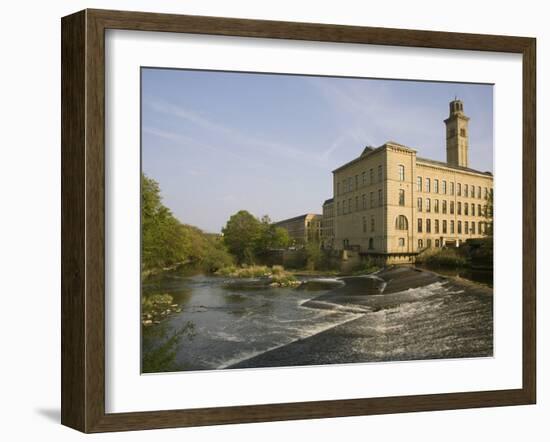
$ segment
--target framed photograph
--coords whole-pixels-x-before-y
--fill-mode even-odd
[[[536,273],[535,38],[98,10],[87,10],[62,18],[62,423],[83,433],[530,404],[536,401],[535,289]]]

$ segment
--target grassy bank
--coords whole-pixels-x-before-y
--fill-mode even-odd
[[[216,275],[235,278],[270,278],[272,287],[290,287],[299,285],[300,283],[294,274],[285,270],[283,266],[275,265],[271,267],[259,265],[242,266],[242,267],[232,265],[220,269],[215,272]]]
[[[416,258],[416,263],[418,264],[436,267],[464,267],[468,266],[468,259],[464,256],[456,249],[446,248],[442,249],[430,249],[425,251]]]

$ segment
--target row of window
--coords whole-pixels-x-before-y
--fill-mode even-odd
[[[484,187],[482,192],[482,187],[460,183],[456,183],[456,195],[473,198],[481,199],[483,194],[484,199],[488,199],[492,189]],[[433,179],[433,193],[438,193],[447,194],[448,191],[450,195],[455,195],[455,182],[449,182],[449,189],[447,186],[447,180],[441,180],[441,188],[439,179]],[[417,178],[417,191],[429,193],[432,191],[431,184],[432,186],[432,180],[428,178],[423,179],[420,175]],[[401,169],[398,170],[401,177]]]
[[[476,206],[477,208],[477,216],[488,216],[488,206],[479,204],[463,202],[456,202],[456,215],[476,216]],[[417,211],[421,213],[424,209],[426,213],[432,212],[432,202],[433,204],[433,213],[440,213],[440,200],[436,199],[432,200],[429,198],[425,198],[417,197]],[[447,205],[447,200],[441,200],[441,213],[447,214],[447,206],[449,209],[449,214],[455,214],[455,202],[451,201]],[[400,192],[399,199],[400,206],[405,204],[401,204],[402,196]]]
[[[342,180],[341,184],[339,181],[337,184],[336,194],[338,195],[356,190],[360,188],[360,186],[364,186],[368,184],[372,185],[373,184],[382,182],[383,178],[383,170],[381,165],[379,165],[376,170],[376,177],[375,175],[375,171],[372,167],[368,172],[364,171],[359,175],[351,176]]]
[[[367,194],[362,195],[360,200],[358,195],[353,198],[343,199],[340,206],[340,201],[337,201],[337,215],[347,214],[358,210],[370,208],[379,207],[383,205],[383,196],[382,189],[378,189],[377,195],[375,192],[370,192],[368,201],[367,198]]]
[[[445,234],[455,234],[455,221],[453,220],[448,221],[443,219],[441,222],[437,219],[433,220],[429,219],[424,220],[421,218],[417,218],[417,232],[422,234],[425,228],[425,233],[432,233],[432,220],[433,222],[433,233],[438,234],[440,233]],[[476,234],[476,224],[477,226],[477,234],[485,234],[487,230],[487,223],[480,221],[476,223],[475,221],[467,222],[469,221],[456,221],[456,234]]]
[[[422,249],[424,248],[424,244],[423,239],[418,239],[418,249]],[[432,246],[432,241],[431,239],[427,239],[426,242],[426,246],[427,248],[431,248]],[[438,248],[440,247],[440,241],[439,239],[435,239],[435,247]]]

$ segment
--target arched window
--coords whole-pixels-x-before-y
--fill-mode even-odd
[[[399,165],[398,167],[399,181],[405,181],[405,166],[403,165]]]
[[[396,219],[396,229],[399,230],[408,230],[408,223],[407,218],[403,215],[399,215]]]

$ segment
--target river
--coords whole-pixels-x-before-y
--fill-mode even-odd
[[[167,337],[155,336],[154,329],[160,326],[169,332],[185,329],[193,332],[185,333],[173,350],[175,370],[208,370],[235,367],[295,365],[308,365],[312,363],[338,363],[446,357],[490,356],[492,352],[492,297],[451,286],[440,278],[429,272],[407,270],[408,273],[389,273],[385,280],[376,276],[342,279],[304,278],[305,282],[300,288],[272,288],[261,284],[259,280],[233,280],[216,276],[166,274],[142,286],[144,294],[165,293],[171,294],[183,310],[159,324],[143,328],[144,336],[158,346]],[[338,340],[331,337],[335,330],[351,330],[347,341],[340,335]],[[410,344],[404,353],[397,354],[396,350],[403,347],[403,336]],[[321,338],[322,346],[305,345]],[[361,341],[361,351],[357,351],[357,338]],[[448,352],[456,341],[455,352]],[[338,343],[338,348],[330,348]]]

